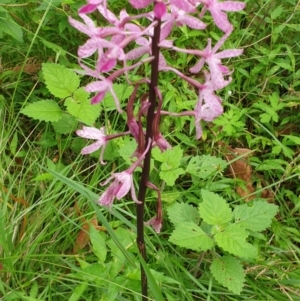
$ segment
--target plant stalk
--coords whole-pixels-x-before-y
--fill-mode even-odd
[[[155,110],[157,105],[156,98],[156,88],[158,84],[158,79],[159,51],[160,31],[161,21],[157,19],[155,20],[158,22],[154,29],[154,35],[152,39],[152,55],[154,58],[151,64],[151,81],[149,85],[149,97],[150,107],[148,108],[147,115],[146,133],[145,144],[149,143],[149,139],[151,139],[151,144],[153,141],[153,123],[155,115]],[[151,153],[151,146],[145,157],[141,176],[139,188],[138,199],[142,204],[137,204],[137,245],[140,253],[145,261],[146,263],[146,247],[144,237],[144,210],[145,200],[147,185],[149,178],[150,169]],[[141,272],[141,279],[142,301],[148,300],[148,294],[147,279],[146,274],[141,264],[140,266]]]

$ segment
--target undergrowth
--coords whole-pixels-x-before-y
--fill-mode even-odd
[[[162,129],[170,134],[165,138],[178,145],[168,162],[176,174],[158,172],[160,166],[169,159],[154,151],[151,175],[157,185],[163,186],[164,224],[160,236],[148,229],[146,234],[149,262],[145,267],[149,277],[151,300],[300,300],[299,235],[299,123],[300,48],[299,43],[299,3],[295,1],[248,0],[245,12],[230,18],[236,29],[227,46],[244,48],[244,56],[229,61],[230,68],[235,70],[233,83],[223,92],[225,113],[212,123],[204,125],[203,139],[195,141],[193,123],[188,116],[174,120],[167,116],[163,118]],[[130,200],[119,201],[110,211],[99,207],[94,202],[104,189],[99,184],[118,166],[127,166],[135,146],[127,137],[108,145],[104,158],[109,163],[99,168],[99,152],[86,158],[79,155],[84,143],[73,133],[83,121],[98,127],[105,125],[112,134],[122,126],[122,117],[111,112],[112,101],[108,96],[102,105],[85,114],[86,120],[74,108],[66,105],[62,96],[56,95],[47,89],[47,67],[57,64],[71,73],[78,69],[76,52],[83,39],[67,22],[68,15],[76,17],[77,10],[85,1],[20,1],[16,4],[9,0],[0,3],[0,126],[1,130],[0,163],[0,300],[139,300],[139,255],[134,241],[135,223],[135,208]],[[258,202],[279,207],[269,229],[252,233],[249,239],[258,255],[243,261],[245,284],[240,295],[231,292],[216,281],[209,268],[214,258],[211,249],[198,251],[191,245],[187,246],[174,243],[177,226],[171,211],[180,204],[197,211],[207,190],[225,200],[231,210]],[[194,106],[196,93],[186,85],[181,85],[171,73],[161,77],[161,89],[165,91],[164,105],[165,109],[175,112]],[[28,106],[47,99],[55,102],[57,109],[65,118],[61,124],[56,120],[33,119],[28,116]],[[193,45],[203,46],[202,36],[192,32],[190,36],[178,28],[176,46],[184,48]],[[181,67],[186,71],[193,65],[192,56],[182,54],[165,58],[175,66]],[[155,195],[150,192],[147,196],[147,213],[149,218],[153,215]],[[124,101],[130,94],[123,82],[117,82],[120,96]],[[121,1],[109,1],[116,12],[122,8]],[[225,251],[216,245],[217,255]],[[212,38],[218,39],[218,31],[212,33]],[[83,86],[86,79],[78,78]]]

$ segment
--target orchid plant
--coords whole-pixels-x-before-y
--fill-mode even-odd
[[[151,149],[156,146],[163,152],[172,147],[164,137],[159,128],[161,114],[168,114],[173,117],[186,115],[194,117],[196,138],[200,139],[202,135],[201,121],[212,121],[223,113],[222,100],[218,95],[218,91],[230,84],[232,71],[224,65],[221,60],[242,55],[243,49],[234,49],[220,50],[234,29],[229,21],[226,12],[233,12],[243,10],[246,3],[235,1],[203,0],[129,0],[130,4],[137,10],[143,10],[137,15],[130,15],[123,9],[118,17],[110,10],[106,0],[87,0],[88,3],[79,9],[79,16],[83,22],[74,19],[69,17],[70,24],[78,30],[88,36],[88,41],[78,49],[78,61],[83,70],[82,73],[94,79],[85,87],[86,91],[95,93],[91,101],[94,104],[101,102],[107,93],[112,94],[118,113],[123,114],[122,106],[113,88],[113,82],[122,75],[129,84],[134,86],[134,90],[128,102],[126,111],[128,131],[107,136],[105,127],[98,129],[86,126],[76,132],[78,136],[89,139],[95,139],[94,143],[82,149],[82,154],[88,154],[102,148],[100,160],[101,164],[105,164],[103,157],[104,150],[108,141],[126,135],[132,135],[137,143],[137,148],[132,157],[138,158],[129,169],[112,175],[102,185],[112,182],[99,198],[99,205],[111,207],[115,199],[121,200],[130,190],[132,199],[137,205],[137,243],[142,256],[146,258],[143,230],[144,222],[144,207],[146,188],[154,189],[158,194],[156,215],[145,224],[152,226],[156,232],[160,232],[162,225],[162,207],[159,189],[149,181]],[[179,112],[170,112],[162,111],[164,91],[160,91],[158,87],[159,72],[173,72],[180,78],[198,91],[198,100],[193,111]],[[223,33],[219,41],[213,46],[210,38],[207,39],[207,46],[203,49],[183,49],[175,46],[171,37],[173,28],[183,26],[196,30],[204,30],[207,26],[201,19],[208,11],[211,15],[214,23]],[[182,72],[169,65],[163,54],[167,51],[185,53],[196,56],[197,63],[189,69],[191,73],[203,72],[205,76],[205,81],[201,82],[186,75]],[[128,75],[130,71],[138,68],[147,63],[151,63],[151,77],[142,79],[138,82],[131,82]],[[108,26],[104,27],[97,26],[88,14],[98,11],[107,21]],[[133,173],[137,167],[141,167],[142,171],[138,194],[136,194],[133,179]],[[140,97],[140,102],[136,102],[139,85],[148,85],[149,93]],[[147,284],[145,275],[142,268],[142,292],[145,299],[147,295]],[[94,68],[87,65],[84,60],[96,54],[96,60]],[[144,129],[142,121],[145,115],[147,122]],[[134,107],[139,105],[138,113],[134,115]],[[141,27],[140,23],[148,25]]]

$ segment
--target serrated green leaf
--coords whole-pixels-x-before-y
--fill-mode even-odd
[[[64,104],[67,108],[67,111],[73,116],[82,122],[88,125],[92,126],[95,122],[98,117],[99,117],[101,110],[101,105],[99,104],[93,105],[90,103],[89,94],[82,87],[74,92],[73,96],[66,99]]]
[[[90,226],[89,229],[90,233],[90,237],[93,250],[95,254],[102,263],[105,261],[107,254],[107,249],[104,238],[103,237],[93,226]]]
[[[54,129],[57,134],[65,134],[72,133],[77,127],[77,122],[76,118],[68,114],[66,114],[64,113],[62,117],[59,121],[55,122],[52,122],[52,125]]]
[[[168,186],[173,186],[175,182],[178,178],[181,175],[185,173],[183,169],[181,168],[174,168],[174,169],[163,171],[165,170],[161,170],[159,174],[160,178],[165,181]]]
[[[197,251],[205,251],[211,249],[214,245],[213,239],[208,236],[202,229],[192,222],[184,222],[177,226],[170,236],[169,241],[179,246]]]
[[[278,210],[278,206],[262,201],[255,201],[251,207],[246,204],[240,205],[235,207],[234,211],[235,223],[245,228],[250,230],[259,232],[264,230],[270,226],[273,218],[274,218]]]
[[[207,223],[211,225],[219,226],[223,224],[225,224],[232,220],[233,215],[231,210],[225,199],[214,193],[205,190],[201,190],[201,193],[203,201],[199,206],[199,213],[201,218]]]
[[[215,172],[219,171],[223,171],[227,163],[223,160],[219,158],[214,157],[216,156],[202,155],[204,156],[196,156],[192,158],[189,162],[187,167],[186,172],[190,174],[198,177],[202,179],[204,179],[214,174]]]
[[[37,120],[49,122],[55,122],[59,120],[63,116],[63,112],[55,101],[51,100],[42,100],[34,103],[28,104],[25,108],[21,110],[21,113],[27,116]]]
[[[46,85],[51,94],[59,98],[65,98],[72,95],[78,88],[80,84],[79,76],[73,71],[69,69],[62,65],[50,63],[42,63],[42,70]]]
[[[154,159],[163,163],[162,165],[162,169],[165,170],[169,170],[174,169],[180,166],[180,162],[182,158],[183,154],[183,152],[179,145],[178,145],[171,149],[168,149],[162,153],[161,152],[157,150],[153,152],[153,155]]]
[[[193,222],[198,225],[200,218],[197,209],[191,205],[184,203],[174,203],[174,204],[168,207],[167,206],[167,211],[170,221],[176,226],[177,226],[186,222]]]
[[[170,191],[163,191],[161,194],[161,198],[163,202],[168,203],[170,204],[175,202],[175,201],[179,199],[182,194],[181,192],[176,190],[177,189],[174,189]],[[157,194],[156,193],[154,190],[153,193]]]
[[[245,280],[245,274],[242,265],[239,260],[233,257],[229,256],[222,256],[224,257],[215,258],[211,264],[210,269],[214,278],[222,285],[227,288],[231,291],[236,294],[240,294]]]
[[[245,241],[248,236],[248,234],[245,229],[239,225],[235,224],[231,224],[225,228],[222,232],[217,233],[214,237],[217,244],[220,247],[225,251],[237,256],[244,258],[255,258],[257,255],[257,249],[252,245]]]

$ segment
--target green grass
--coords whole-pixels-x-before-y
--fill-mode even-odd
[[[78,1],[74,4],[42,6],[36,0],[26,0],[20,6],[10,3],[0,4],[7,12],[0,15],[1,19],[13,18],[23,33],[23,42],[5,33],[0,38],[1,73],[0,78],[0,300],[71,300],[140,300],[139,285],[139,258],[135,242],[135,206],[128,200],[117,202],[111,211],[98,206],[94,202],[104,189],[100,184],[117,166],[121,168],[129,166],[118,152],[129,143],[125,139],[112,144],[106,154],[107,165],[101,167],[96,157],[79,156],[81,145],[73,132],[63,136],[55,133],[50,123],[38,122],[20,114],[20,110],[28,103],[41,99],[54,99],[46,88],[38,68],[42,62],[57,62],[69,68],[77,68],[76,52],[85,37],[67,25],[67,15],[76,16],[76,11],[85,1]],[[173,229],[165,210],[163,230],[159,235],[147,228],[148,265],[147,272],[155,275],[149,282],[150,300],[185,300],[228,301],[238,300],[275,301],[300,300],[300,271],[299,266],[300,248],[299,219],[299,117],[300,53],[299,4],[295,1],[260,1],[248,0],[245,13],[229,16],[236,28],[225,47],[244,47],[244,55],[228,62],[229,68],[235,68],[233,83],[222,92],[226,114],[212,124],[204,125],[204,140],[194,141],[193,121],[188,118],[175,119],[164,116],[162,127],[171,143],[179,143],[184,152],[183,167],[191,156],[206,154],[225,159],[220,142],[239,148],[247,148],[254,151],[250,160],[255,191],[271,190],[274,194],[273,202],[279,206],[279,211],[270,229],[264,232],[265,240],[253,237],[253,242],[260,250],[259,258],[243,263],[246,270],[246,283],[241,295],[234,295],[217,283],[208,270],[213,257],[211,252],[199,253],[173,245],[167,240]],[[213,172],[212,176],[195,182],[189,174],[178,178],[175,187],[165,186],[164,193],[164,209],[176,200],[198,205],[201,187],[220,193],[232,206],[243,203],[244,199],[234,191],[238,182],[221,172]],[[166,109],[174,111],[191,108],[196,94],[171,74],[161,76]],[[97,231],[103,242],[97,249],[90,241],[80,252],[72,252],[86,221],[95,220],[108,231]],[[124,128],[121,117],[111,112],[100,115],[97,125],[105,124],[113,131]],[[177,29],[178,38],[176,42],[178,47],[203,47],[203,35],[187,37]],[[180,54],[174,57],[165,55],[176,67],[186,68],[185,63],[192,65],[192,57]],[[147,196],[146,220],[153,216],[155,195],[149,192]],[[164,186],[155,167],[151,174],[151,180],[158,186]],[[271,97],[276,92],[282,107],[272,105]],[[118,1],[111,1],[114,11],[121,9]],[[221,33],[212,30],[213,39]],[[31,68],[35,68],[32,72],[25,71]]]

